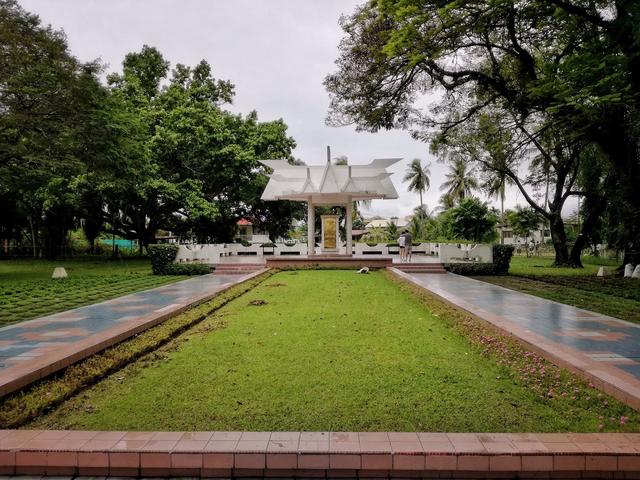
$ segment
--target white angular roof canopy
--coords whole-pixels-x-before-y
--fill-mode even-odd
[[[398,195],[386,169],[401,160],[401,158],[391,158],[387,159],[376,159],[367,165],[334,165],[328,162],[324,165],[301,166],[289,164],[286,160],[262,160],[261,163],[274,170],[262,195],[262,200],[285,200],[308,201],[320,205],[341,205],[352,201],[376,199],[397,199]]]

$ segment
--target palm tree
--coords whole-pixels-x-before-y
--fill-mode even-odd
[[[505,221],[504,208],[506,185],[513,185],[514,183],[511,177],[507,176],[504,170],[501,170],[493,176],[487,181],[485,183],[484,187],[490,197],[499,198],[501,203],[500,229],[501,243],[502,245],[504,242],[504,225]]]
[[[422,194],[430,187],[430,178],[431,173],[428,165],[422,167],[420,159],[416,158],[415,157],[409,165],[403,180],[405,182],[410,182],[408,188],[409,191],[418,192],[420,197],[420,205],[423,204]]]
[[[446,180],[441,186],[439,190],[446,190],[446,195],[452,200],[459,203],[462,200],[470,196],[472,191],[479,188],[478,180],[474,176],[475,173],[473,169],[467,169],[467,163],[463,158],[457,157],[450,162],[449,171],[445,176]]]

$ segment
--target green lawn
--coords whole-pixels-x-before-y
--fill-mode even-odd
[[[541,394],[539,381],[527,386],[505,361],[500,364],[491,355],[481,354],[485,348],[465,337],[454,312],[437,300],[425,300],[411,294],[409,287],[390,282],[382,271],[360,276],[352,271],[297,271],[278,273],[251,291],[239,297],[160,350],[132,364],[70,400],[50,414],[35,421],[28,427],[122,430],[228,430],[409,431],[596,431],[601,417],[631,416],[626,426],[605,428],[637,430],[638,414],[612,399],[602,404],[599,395],[567,374],[545,367],[554,389],[559,392],[564,381],[572,395],[584,395],[578,400]],[[520,361],[531,361],[518,347],[500,348],[502,354],[511,348]],[[543,365],[537,359],[534,370]]]
[[[538,256],[528,257],[520,255],[514,255],[511,260],[509,274],[530,276],[545,275],[578,276],[587,275],[591,275],[595,276],[600,266],[609,266],[613,270],[619,266],[619,262],[608,259],[588,256],[582,257],[582,260],[584,268],[560,268],[551,266],[555,257],[547,256]]]
[[[108,259],[82,259],[51,261],[27,259],[29,260],[0,260],[0,326],[6,325],[92,303],[173,282],[185,277],[152,276],[149,260],[145,259],[112,260]],[[52,272],[56,266],[64,266],[70,277],[60,280],[51,279]]]
[[[596,273],[600,265],[608,265],[613,271],[618,265],[615,261],[592,257],[583,257],[584,269],[560,268],[550,267],[553,259],[549,257],[526,257],[518,256],[512,258],[508,276],[483,276],[478,279],[541,297],[634,322],[640,323],[640,283],[636,279],[622,278],[618,276],[606,277],[597,277]]]

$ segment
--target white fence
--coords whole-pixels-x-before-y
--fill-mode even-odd
[[[277,256],[291,255],[296,256],[307,255],[307,245],[303,243],[296,243],[290,244],[278,243],[273,246],[263,246],[258,243],[246,245],[235,243],[229,244],[184,244],[180,245],[175,261],[179,263],[199,262],[204,263],[219,263],[220,257],[241,255],[254,256],[270,255]],[[413,255],[425,255],[438,256],[441,262],[445,263],[458,262],[493,262],[491,245],[485,244],[468,245],[464,244],[444,244],[424,242],[413,246]],[[371,245],[364,243],[354,243],[353,250],[354,255],[380,255],[385,256],[398,254],[398,247],[384,243],[379,243],[375,245]]]
[[[487,244],[477,244],[473,245],[457,244],[440,244],[439,255],[441,263],[466,262],[474,262],[491,263],[493,262],[492,251],[492,246]]]
[[[185,244],[179,245],[179,249],[176,256],[175,263],[182,263],[196,262],[203,263],[218,263],[220,258],[224,256],[245,255],[250,256],[273,255],[277,256],[284,255],[307,255],[307,245],[298,243],[290,245],[284,244],[277,244],[273,247],[265,246],[257,243],[245,246],[246,245],[235,243],[229,244]]]

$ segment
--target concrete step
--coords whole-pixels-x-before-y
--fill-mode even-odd
[[[408,273],[426,273],[443,274],[448,272],[444,268],[444,266],[440,263],[431,263],[427,264],[394,264],[393,266],[399,270]]]
[[[260,270],[265,268],[265,264],[217,264],[213,265],[214,269],[214,274],[225,275],[244,275],[252,273]]]

